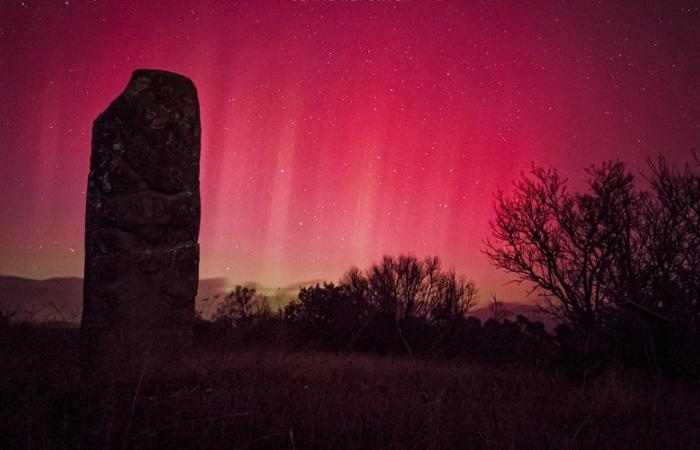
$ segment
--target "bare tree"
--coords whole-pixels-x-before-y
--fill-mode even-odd
[[[373,265],[367,270],[366,275],[369,298],[381,311],[392,314],[398,318],[425,316],[433,297],[437,294],[438,282],[440,275],[440,263],[437,257],[427,258],[420,260],[410,255],[400,255],[399,257],[385,256],[381,262]]]
[[[453,269],[445,273],[441,273],[437,278],[435,292],[428,297],[429,307],[429,311],[428,318],[435,324],[444,328],[448,327],[458,319],[463,318],[478,301],[478,291],[473,281],[468,280],[464,277],[458,276]]]
[[[628,173],[621,162],[607,162],[585,170],[589,188],[585,193],[569,193],[566,181],[557,174],[556,170],[534,167],[514,183],[514,193],[508,197],[503,191],[497,191],[495,200],[496,219],[490,222],[494,239],[486,242],[486,254],[496,266],[516,275],[519,283],[528,282],[543,301],[547,311],[569,321],[579,333],[588,334],[603,323],[605,307],[614,300],[604,284],[606,273],[613,259],[613,254],[628,246],[636,199],[633,187],[633,176]]]
[[[643,300],[651,307],[680,319],[695,318],[700,310],[698,303],[700,288],[700,174],[696,169],[698,161],[694,153],[696,167],[686,164],[679,168],[670,164],[666,159],[660,156],[656,161],[650,161],[650,174],[647,178],[650,185],[650,192],[643,197],[641,218],[639,222],[640,234],[643,241],[641,256],[641,285],[644,290]]]
[[[376,306],[378,310],[391,314],[399,319],[420,317],[431,321],[435,321],[462,316],[477,302],[477,292],[474,283],[456,274],[453,270],[447,271],[442,270],[440,261],[436,256],[419,259],[410,255],[401,255],[397,257],[385,256],[380,263],[372,265],[366,272],[364,276],[356,269],[345,275],[344,282],[365,289],[368,301]]]
[[[698,154],[693,152],[693,162],[678,166],[671,164],[662,156],[649,161],[649,171],[644,177],[647,189],[639,191],[634,188],[634,178],[620,162],[608,162],[586,169],[588,188],[584,193],[571,193],[555,170],[535,167],[514,184],[514,192],[508,196],[501,191],[496,193],[496,219],[491,222],[493,239],[486,242],[486,253],[496,266],[517,275],[517,282],[528,282],[544,301],[548,310],[569,321],[578,332],[587,334],[604,324],[608,304],[632,300],[681,321],[698,320],[700,312],[700,179]]]
[[[254,317],[264,314],[270,309],[266,298],[260,294],[256,294],[256,289],[244,286],[236,285],[232,291],[224,297],[223,301],[218,305],[217,310],[213,318],[215,321],[226,324],[228,328],[233,328],[243,326],[248,324],[252,321]]]

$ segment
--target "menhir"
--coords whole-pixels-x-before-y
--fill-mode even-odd
[[[195,87],[191,80],[178,74],[156,70],[136,70],[126,88],[94,122],[86,207],[84,297],[81,329],[81,359],[83,374],[88,375],[98,372],[119,377],[128,376],[146,364],[160,364],[191,346],[194,304],[198,284],[200,203],[199,183],[200,123],[199,105]]]

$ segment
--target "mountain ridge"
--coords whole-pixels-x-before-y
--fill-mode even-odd
[[[80,314],[82,309],[83,281],[82,277],[53,277],[42,279],[35,279],[9,275],[0,275],[0,308],[3,312],[8,313],[17,321],[42,322],[65,322],[77,324],[80,320]],[[227,293],[231,291],[236,284],[256,289],[258,293],[267,296],[273,310],[283,306],[296,297],[301,287],[323,284],[326,280],[315,279],[275,287],[265,286],[255,281],[234,282],[224,277],[200,278],[196,300],[196,307],[205,319],[210,319],[215,313],[218,305]],[[552,329],[555,323],[552,318],[542,313],[534,303],[504,303],[507,313],[506,317],[513,320],[519,313],[531,319],[543,321],[548,329]],[[479,318],[483,323],[491,317],[490,305],[486,303],[471,310],[469,315]]]
[[[0,274],[0,308],[3,312],[12,316],[17,321],[42,322],[61,322],[78,323],[82,309],[83,293],[83,277],[53,277],[42,279],[36,279]],[[205,318],[209,318],[215,313],[217,305],[230,290],[237,284],[253,288],[269,298],[273,309],[282,306],[295,297],[301,287],[322,283],[324,280],[313,280],[276,287],[265,286],[257,282],[233,282],[223,276],[199,279],[196,307]]]

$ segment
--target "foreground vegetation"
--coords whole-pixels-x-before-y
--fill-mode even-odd
[[[677,168],[661,157],[652,163],[641,187],[622,163],[607,163],[587,169],[588,188],[572,193],[554,169],[535,168],[515,183],[513,195],[497,193],[493,237],[484,250],[494,264],[528,285],[559,324],[552,329],[523,316],[509,317],[494,297],[491,318],[482,322],[468,314],[479,298],[475,283],[442,266],[437,257],[387,256],[364,270],[352,267],[338,282],[306,287],[286,307],[273,312],[266,298],[241,285],[217,300],[217,312],[209,321],[199,316],[194,325],[195,348],[183,349],[177,361],[134,361],[140,372],[118,382],[80,383],[77,329],[9,324],[12,314],[0,313],[0,448],[537,448],[700,448],[700,390],[697,382],[700,371],[700,157],[695,153],[693,161]]]
[[[582,382],[563,378],[553,371],[469,363],[460,359],[444,360],[391,356],[345,355],[244,346],[195,347],[179,363],[147,368],[135,382],[86,386],[79,382],[77,330],[20,326],[7,328],[0,339],[0,418],[0,448],[409,448],[695,448],[699,447],[700,393],[696,387],[624,376],[610,371]]]
[[[490,222],[492,234],[483,251],[495,266],[513,275],[513,281],[527,285],[543,309],[560,324],[553,330],[522,316],[513,321],[499,317],[497,298],[493,299],[492,319],[481,323],[467,316],[479,298],[476,283],[443,266],[437,257],[418,258],[412,255],[387,256],[363,270],[353,267],[336,283],[302,288],[297,298],[276,314],[265,307],[265,299],[246,287],[238,287],[224,298],[209,329],[216,339],[232,333],[268,336],[278,329],[286,329],[285,339],[327,350],[415,356],[453,356],[481,362],[507,362],[534,367],[550,366],[582,377],[618,366],[658,376],[700,378],[700,243],[700,154],[692,152],[691,159],[679,165],[668,161],[661,155],[637,175],[621,162],[609,161],[587,168],[577,191],[552,168],[535,167],[514,182],[512,193],[495,192],[495,219]]]

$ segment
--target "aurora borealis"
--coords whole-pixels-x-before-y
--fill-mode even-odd
[[[480,250],[488,232],[493,190],[505,187],[532,163],[553,165],[577,184],[585,165],[617,157],[637,171],[657,152],[679,160],[700,144],[700,10],[695,2],[540,2],[526,6],[516,1],[373,1],[175,2],[57,1],[4,1],[0,8],[0,274],[37,278],[82,275],[85,198],[92,121],[124,88],[134,68],[157,68],[184,73],[197,84],[202,110],[202,173],[201,276],[280,285],[312,279],[335,279],[352,264],[363,266],[385,254],[439,255],[445,264],[474,279],[483,292],[499,291],[509,278],[490,266]]]

